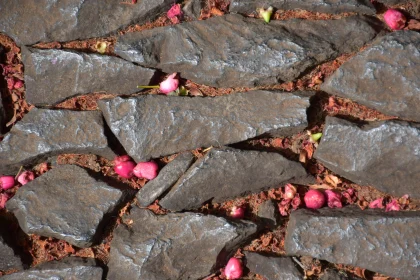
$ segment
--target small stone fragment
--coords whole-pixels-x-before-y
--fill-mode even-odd
[[[275,203],[271,200],[267,200],[259,206],[258,210],[258,214],[259,218],[264,222],[262,223],[270,228],[274,228],[277,224],[277,221],[279,217],[279,212],[277,207]]]
[[[182,279],[200,279],[214,272],[225,265],[230,256],[242,243],[247,241],[257,230],[256,224],[246,221],[229,221],[224,218],[194,213],[172,213],[165,215],[154,215],[151,211],[134,207],[130,212],[129,218],[135,222],[129,227],[121,225],[115,230],[111,245],[108,279],[116,280],[135,279],[161,280]]]

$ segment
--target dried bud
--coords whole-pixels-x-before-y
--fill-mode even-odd
[[[386,209],[385,210],[386,212],[393,211],[400,211],[400,205],[398,203],[396,199],[394,199],[386,205]]]
[[[300,206],[302,202],[300,197],[298,193],[293,199],[291,203],[293,209],[295,210]]]
[[[387,25],[393,30],[399,30],[403,29],[406,23],[406,19],[404,15],[399,11],[394,9],[389,9],[385,12],[384,17],[384,19]]]
[[[231,217],[235,218],[240,219],[244,218],[245,214],[245,208],[243,207],[239,207],[235,206],[233,207],[232,208],[230,214]]]
[[[369,208],[373,209],[376,208],[378,208],[383,209],[384,207],[383,202],[383,198],[380,198],[375,200],[371,202],[370,201]]]
[[[35,179],[35,174],[31,171],[24,171],[19,175],[17,180],[22,186]]]
[[[342,208],[343,206],[341,200],[341,194],[335,192],[331,190],[326,190],[325,193],[327,197],[327,201],[328,207],[333,208]]]
[[[243,271],[242,264],[240,260],[236,258],[232,257],[233,258],[230,258],[224,270],[225,276],[226,274],[227,279],[232,280],[238,279],[242,277]]]
[[[283,196],[284,199],[292,199],[294,198],[297,191],[296,187],[292,186],[294,185],[288,183],[288,184],[285,185],[285,192]]]

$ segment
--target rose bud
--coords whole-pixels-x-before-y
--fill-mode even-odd
[[[394,9],[389,9],[385,12],[384,17],[384,19],[387,25],[393,30],[399,30],[403,29],[406,23],[406,19],[404,15],[399,11]]]
[[[380,198],[375,200],[371,202],[370,201],[369,208],[373,209],[376,208],[378,208],[383,209],[384,207],[383,202],[383,198]]]
[[[305,194],[304,199],[305,203],[307,208],[314,209],[318,209],[324,206],[324,205],[326,201],[325,195],[320,191],[318,190],[310,190]]]
[[[135,167],[133,171],[135,176],[139,178],[144,178],[150,180],[151,180],[157,177],[158,173],[158,165],[153,161],[149,161],[151,162],[139,162]]]
[[[35,174],[31,171],[24,171],[19,175],[17,180],[22,186],[35,179]]]
[[[343,206],[341,200],[341,194],[335,192],[330,190],[326,190],[325,193],[327,197],[327,203],[328,207],[333,208],[342,208]]]
[[[129,179],[134,176],[133,171],[136,165],[133,161],[131,161],[130,157],[126,155],[118,157],[117,156],[114,160],[114,171],[120,176],[124,178]]]
[[[235,206],[233,207],[232,208],[230,214],[231,217],[235,218],[240,219],[244,218],[245,214],[245,208],[243,207],[239,207]]]
[[[159,87],[161,92],[166,94],[176,90],[177,89],[179,84],[179,80],[175,78],[177,74],[178,73],[172,73],[167,79],[162,82],[161,82]]]
[[[225,276],[226,274],[227,279],[232,280],[238,279],[242,277],[243,271],[242,264],[240,260],[236,258],[232,257],[233,258],[230,258],[224,270]]]
[[[14,176],[1,176],[0,179],[0,188],[4,190],[5,190],[9,189],[15,186],[15,180]]]
[[[292,199],[294,198],[297,191],[296,187],[295,187],[289,183],[285,185],[285,192],[283,196],[284,199]]]

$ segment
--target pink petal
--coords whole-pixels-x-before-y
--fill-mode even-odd
[[[293,209],[296,210],[302,203],[301,199],[298,193],[293,199],[291,203]]]
[[[172,73],[167,79],[160,83],[160,91],[163,93],[169,93],[177,89],[179,84],[179,80],[175,78],[177,74],[178,73]]]
[[[22,186],[35,179],[35,174],[31,171],[24,171],[19,175],[17,180]]]
[[[373,201],[369,204],[369,208],[373,209],[378,208],[383,209],[384,207],[383,202],[383,198],[378,198],[380,199],[377,199]]]
[[[151,162],[139,162],[135,167],[133,171],[135,176],[139,178],[144,178],[150,180],[151,180],[157,177],[158,173],[158,165],[153,161],[149,161]]]
[[[4,209],[5,207],[6,202],[10,199],[11,196],[6,193],[2,193],[1,195],[0,193],[0,209]]]
[[[386,205],[386,209],[385,210],[386,212],[393,211],[400,211],[400,205],[398,203],[396,199],[394,199]]]
[[[327,197],[327,201],[328,207],[333,208],[342,208],[343,206],[341,200],[341,194],[335,192],[331,190],[326,190],[325,192]]]
[[[182,16],[182,14],[181,5],[179,4],[174,4],[167,13],[168,18],[173,18],[178,16]]]
[[[289,214],[288,212],[290,208],[291,199],[284,199],[286,200],[282,200],[279,204],[278,202],[278,207],[279,211],[282,216],[288,216]]]

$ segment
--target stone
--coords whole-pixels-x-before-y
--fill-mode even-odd
[[[0,278],[3,280],[11,280],[34,279],[62,279],[83,280],[87,279],[96,280],[102,280],[103,269],[95,264],[95,260],[90,258],[68,257],[59,261],[53,261],[44,263],[27,270],[7,275]]]
[[[129,191],[123,190],[121,184],[106,182],[96,174],[91,174],[83,168],[75,165],[63,165],[54,168],[48,172],[28,183],[17,191],[16,195],[6,203],[6,209],[14,213],[23,231],[28,234],[35,234],[64,240],[75,246],[84,248],[97,244],[101,241],[105,226],[110,222],[112,216],[118,212],[120,206],[130,198]]]
[[[198,19],[199,18],[201,14],[201,10],[206,7],[206,0],[187,0],[183,8],[184,13],[188,16],[194,19]]]
[[[268,200],[264,202],[258,207],[258,214],[257,212],[258,217],[262,220],[262,223],[266,226],[270,228],[275,228],[277,224],[277,220],[279,219],[279,211],[277,205],[272,200]]]
[[[248,18],[235,14],[216,17],[203,21],[195,21],[133,33],[128,33],[119,37],[115,47],[115,53],[121,57],[146,67],[158,68],[168,73],[179,72],[182,78],[186,78],[198,83],[216,87],[251,87],[263,85],[271,85],[296,79],[304,73],[322,63],[333,59],[342,54],[358,50],[377,36],[378,32],[383,29],[383,23],[376,18],[361,16],[353,16],[335,20],[301,20],[297,19],[282,21],[273,21],[267,24],[262,19]]]
[[[137,1],[137,4],[131,5],[131,1],[127,1],[103,0],[99,1],[91,0],[68,0],[64,1],[44,0],[39,0],[35,2],[29,1],[18,1],[0,0],[0,31],[9,35],[19,44],[30,45],[40,42],[58,41],[62,42],[80,39],[107,36],[111,34],[116,34],[117,31],[135,23],[142,24],[159,16],[167,11],[173,3],[173,0],[145,0]]]
[[[0,271],[6,271],[14,269],[18,270],[22,270],[24,268],[24,264],[22,260],[21,255],[12,237],[12,230],[10,230],[11,225],[8,220],[1,216],[0,217],[0,253],[1,251],[0,258]]]
[[[379,2],[384,4],[387,5],[391,5],[404,4],[408,2],[416,2],[412,0],[380,0]]]
[[[321,85],[321,89],[328,93],[351,99],[366,106],[373,108],[385,114],[402,118],[409,120],[420,121],[420,81],[418,78],[420,75],[420,34],[413,31],[400,31],[393,32],[377,40],[368,48],[345,63]]]
[[[322,138],[314,156],[320,163],[337,174],[361,185],[370,185],[381,191],[397,196],[409,195],[413,197],[420,197],[420,187],[418,183],[420,179],[420,157],[419,153],[420,147],[420,125],[401,121],[386,121],[369,123],[362,126],[337,118],[327,117]]]
[[[78,154],[89,153],[95,154],[110,159],[114,158],[115,154],[109,146],[109,142],[105,134],[104,123],[103,118],[101,113],[97,111],[78,111],[41,109],[33,108],[30,112],[25,115],[23,119],[16,123],[0,143],[0,173],[7,174],[16,174],[21,166],[29,168],[47,159],[48,157],[66,153],[74,153]]]
[[[114,231],[114,236],[111,242],[108,279],[112,280],[127,279],[169,280],[174,279],[200,279],[216,271],[225,265],[228,259],[240,245],[248,241],[257,230],[257,226],[250,221],[229,221],[225,218],[195,213],[170,213],[166,215],[155,215],[150,210],[134,207],[127,218],[132,219],[133,223],[129,228],[121,225]]]
[[[298,0],[232,0],[229,7],[229,11],[232,13],[250,14],[257,11],[262,8],[267,8],[270,6],[277,10],[290,10],[297,9],[306,10],[314,12],[335,14],[340,13],[348,13],[352,12],[362,14],[376,15],[376,11],[370,0],[340,0],[336,1],[326,0],[304,0],[306,1]]]
[[[347,273],[343,271],[340,271],[340,272],[330,269],[326,269],[325,271],[319,279],[322,280],[363,280],[360,278],[355,276],[347,275]]]
[[[214,202],[221,202],[251,193],[255,193],[272,188],[290,182],[301,184],[312,182],[313,177],[307,174],[304,168],[300,163],[289,160],[277,153],[272,153],[256,151],[248,151],[225,148],[226,149],[213,148],[203,157],[197,160],[160,201],[159,204],[163,207],[172,211],[180,211],[186,209],[193,209],[198,208],[204,203],[210,200]]]
[[[357,207],[346,207],[339,209],[322,208],[316,211],[304,209],[300,209],[291,213],[290,219],[287,229],[285,241],[286,255],[302,255],[324,260],[333,263],[345,264],[360,267],[392,277],[410,280],[418,279],[420,268],[418,260],[420,255],[420,238],[418,234],[418,229],[420,225],[420,212],[402,211],[385,212],[379,209],[370,209],[362,210]]]
[[[289,135],[302,131],[307,125],[307,118],[306,111],[309,106],[309,97],[288,93],[261,91],[252,91],[252,92],[232,94],[218,97],[190,97],[151,95],[138,96],[126,99],[117,97],[112,99],[102,99],[97,102],[104,115],[105,119],[112,131],[130,156],[137,162],[168,155],[201,147],[220,146],[246,140],[267,133],[274,132],[278,134]]]
[[[245,251],[246,266],[250,271],[258,274],[264,277],[268,280],[299,280],[303,279],[303,275],[296,267],[291,257],[272,257],[253,252]]]
[[[155,70],[144,68],[116,57],[96,54],[88,54],[65,50],[28,48],[22,47],[22,57],[25,68],[25,85],[26,91],[25,95],[28,102],[37,106],[42,105],[52,105],[74,96],[96,92],[106,92],[116,94],[130,94],[139,91],[136,85],[149,85],[152,78],[155,73]]]
[[[155,179],[151,180],[142,187],[136,195],[139,206],[146,207],[150,205],[166,191],[175,184],[178,179],[184,174],[191,165],[193,163],[194,157],[191,153],[188,152],[177,156],[176,158],[169,163],[160,171],[158,175]]]

